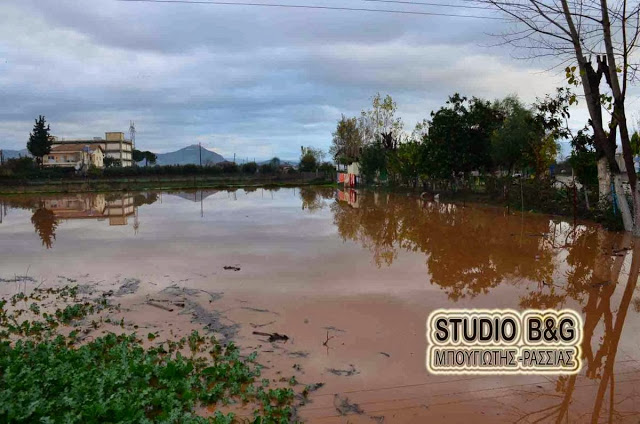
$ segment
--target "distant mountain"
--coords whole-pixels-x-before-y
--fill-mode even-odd
[[[281,159],[280,161],[280,165],[287,166],[296,166],[299,164],[299,160],[293,160]],[[266,160],[262,161],[258,161],[257,164],[259,165],[268,164],[272,161],[270,160]]]
[[[219,192],[219,190],[208,190],[200,190],[188,192],[183,191],[181,192],[171,192],[170,194],[178,196],[184,199],[189,200],[195,202],[199,202]]]
[[[22,156],[31,156],[26,148],[25,149],[19,150],[11,150],[1,149],[5,160],[15,158]]]
[[[173,152],[157,154],[157,165],[180,165],[193,164],[200,165],[200,147],[197,145],[192,145]],[[202,164],[204,165],[210,163],[218,163],[225,160],[222,156],[212,151],[206,149],[202,146]]]

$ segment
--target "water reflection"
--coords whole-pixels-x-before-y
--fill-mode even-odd
[[[287,263],[291,252],[309,248],[309,257],[325,258],[319,250],[343,254],[349,249],[349,258],[373,257],[374,266],[385,270],[357,270],[364,286],[371,273],[388,271],[411,260],[418,261],[418,271],[408,277],[418,282],[412,288],[423,286],[422,280],[441,289],[444,295],[435,294],[440,307],[488,305],[492,299],[524,309],[571,308],[582,312],[584,324],[582,348],[584,365],[581,375],[549,378],[550,387],[540,390],[518,389],[527,402],[522,402],[521,422],[577,422],[624,421],[639,408],[636,380],[639,375],[637,356],[638,336],[629,331],[630,326],[637,325],[640,301],[635,295],[640,261],[640,245],[623,233],[608,233],[597,226],[579,225],[541,215],[513,215],[497,209],[422,201],[415,196],[376,192],[304,187],[294,189],[198,190],[171,192],[173,200],[162,205],[162,193],[123,193],[80,195],[10,197],[0,201],[0,216],[3,220],[9,207],[29,210],[33,227],[47,249],[56,242],[56,233],[65,222],[79,220],[101,226],[132,224],[136,233],[142,225],[137,211],[143,205],[153,205],[145,223],[154,235],[135,243],[142,255],[155,255],[159,258],[175,258],[174,246],[183,247],[186,253],[202,235],[202,245],[216,254],[225,254],[224,246],[243,252],[252,248],[234,246],[230,241],[282,249],[282,262]],[[291,219],[300,217],[302,225],[317,225],[322,229],[319,236],[311,231],[299,235]],[[290,273],[299,272],[302,284],[306,284],[307,272],[314,272],[305,261],[303,271],[292,263]],[[71,246],[59,253],[65,258],[77,256],[79,247]],[[203,257],[204,265],[191,258],[188,266],[208,268],[210,257]],[[276,269],[264,271],[265,279],[279,280],[282,274],[268,275]],[[117,244],[117,248],[136,253],[133,245]],[[205,205],[215,212],[202,221],[197,215],[205,216]],[[294,232],[296,240],[316,236],[297,244],[288,236]],[[330,232],[332,220],[339,238]],[[220,231],[233,226],[233,232]],[[175,238],[183,230],[184,238]],[[340,267],[350,268],[350,261]],[[323,245],[307,242],[314,239]]]
[[[40,205],[33,213],[31,220],[36,232],[42,241],[42,243],[47,249],[51,248],[55,239],[55,231],[58,225],[54,212]]]
[[[335,195],[335,189],[331,187],[301,187],[299,190],[299,194],[302,204],[301,206],[302,210],[306,210],[311,213],[321,210],[327,205],[327,200],[332,199]]]
[[[133,230],[137,235],[141,225],[138,210],[139,206],[150,205],[156,202],[162,203],[162,192],[139,192],[135,193],[116,192],[112,193],[88,193],[37,195],[23,195],[0,198],[0,225],[5,220],[10,208],[28,210],[32,211],[31,221],[44,246],[48,249],[53,247],[56,236],[56,231],[62,221],[85,220],[106,221],[109,226],[127,226],[133,217]],[[326,200],[334,197],[334,188],[320,188],[316,190],[307,188],[301,190],[300,195],[304,209],[314,212],[323,208],[327,205]],[[188,201],[200,204],[200,216],[204,217],[204,201],[222,191],[213,189],[196,189],[192,190],[171,191],[166,193]],[[238,189],[228,189],[223,192],[229,200],[238,200]],[[278,192],[280,187],[261,188],[261,197],[265,198],[265,191],[273,200],[273,193]],[[256,192],[259,188],[246,188],[241,191],[246,195]]]
[[[488,294],[502,284],[520,287],[519,307],[540,309],[570,307],[582,311],[584,322],[582,348],[584,365],[580,375],[558,377],[555,381],[555,394],[537,391],[523,393],[532,404],[544,398],[540,408],[522,412],[521,422],[618,422],[638,413],[637,395],[616,396],[616,380],[614,371],[623,329],[636,288],[640,266],[640,243],[623,233],[610,233],[596,226],[575,226],[543,216],[516,216],[475,207],[465,208],[457,205],[424,202],[415,197],[355,191],[338,193],[338,200],[331,207],[335,224],[342,239],[355,241],[370,250],[377,266],[391,265],[401,251],[421,252],[426,258],[426,269],[432,284],[440,286],[452,301]],[[592,392],[585,401],[592,406],[586,410],[577,406],[576,387],[582,386],[581,397],[588,391],[580,381],[585,378],[594,382]],[[556,400],[549,406],[548,397]]]
[[[31,196],[20,196],[2,200],[0,211],[4,211],[1,215],[6,216],[8,207],[19,209],[27,209],[32,211],[31,222],[42,243],[47,249],[52,248],[56,235],[56,231],[60,223],[65,221],[93,219],[99,221],[107,221],[109,226],[126,226],[130,217],[134,216],[134,230],[138,231],[139,225],[137,210],[138,206],[153,203],[158,199],[158,193],[140,193],[136,194],[118,193],[84,193],[82,194]]]
[[[554,253],[548,246],[545,235],[558,230],[548,219],[532,219],[522,220],[509,215],[501,215],[476,208],[464,208],[451,204],[422,202],[419,198],[383,193],[356,193],[352,190],[338,197],[346,199],[332,205],[335,225],[343,239],[357,241],[372,252],[375,263],[379,266],[392,264],[401,250],[424,253],[426,257],[426,263],[431,282],[442,287],[452,300],[487,292],[505,279],[534,281],[543,284],[551,279],[554,268]]]

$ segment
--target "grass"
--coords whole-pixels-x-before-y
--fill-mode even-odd
[[[233,412],[224,413],[219,410],[207,418],[196,413],[204,406],[218,408],[222,405],[241,405],[253,409],[253,415],[247,421],[255,423],[288,423],[294,416],[293,404],[295,393],[290,387],[271,388],[269,380],[260,378],[261,369],[255,352],[243,358],[238,347],[231,343],[222,346],[214,337],[204,337],[196,331],[176,341],[154,341],[152,346],[146,346],[136,334],[116,334],[111,332],[93,339],[87,335],[108,322],[98,317],[102,312],[118,310],[103,297],[89,301],[78,297],[77,289],[66,287],[61,289],[35,290],[30,295],[20,294],[0,301],[0,422],[22,423],[231,423],[240,420]],[[52,296],[55,304],[64,303],[64,307],[52,310]]]

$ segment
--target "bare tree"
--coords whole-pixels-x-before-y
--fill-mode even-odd
[[[601,198],[610,196],[610,181],[614,182],[615,200],[621,212],[626,230],[640,236],[640,193],[635,172],[625,105],[628,84],[635,80],[639,59],[636,50],[640,33],[640,3],[621,0],[610,2],[606,0],[479,0],[498,9],[508,16],[516,25],[512,31],[501,34],[505,42],[526,51],[526,57],[537,58],[551,57],[557,61],[557,66],[565,66],[568,83],[582,87],[594,134],[596,149],[601,160],[598,165]],[[618,133],[622,149],[624,163],[632,195],[633,206],[627,202],[622,183],[622,171],[616,160],[615,153]]]

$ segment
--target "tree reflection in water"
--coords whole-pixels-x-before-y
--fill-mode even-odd
[[[383,193],[365,193],[358,194],[358,208],[352,208],[347,202],[337,202],[332,205],[335,225],[343,239],[356,241],[372,251],[375,263],[379,266],[383,264],[391,265],[396,258],[399,250],[425,253],[431,283],[443,288],[452,300],[486,293],[505,279],[534,281],[542,283],[551,280],[554,269],[554,252],[548,248],[544,236],[551,231],[549,221],[544,219],[521,220],[513,216],[490,213],[480,208],[463,208],[452,204],[426,203],[417,198]]]
[[[31,220],[32,224],[34,225],[35,231],[39,236],[42,241],[42,243],[47,249],[51,248],[55,239],[55,233],[58,223],[54,213],[42,205],[34,210]]]
[[[34,196],[30,195],[14,196],[2,200],[3,206],[18,209],[32,210],[31,222],[43,245],[48,249],[52,248],[56,235],[56,231],[60,222],[75,219],[99,219],[117,217],[134,216],[133,228],[136,234],[140,226],[137,213],[137,208],[143,205],[150,205],[159,200],[159,192],[147,192],[132,194],[118,192],[105,194],[99,193],[79,193],[71,194]],[[122,225],[127,221],[119,220],[113,224]]]
[[[331,187],[303,187],[305,186],[299,188],[299,195],[302,203],[301,210],[307,210],[309,213],[313,213],[324,208],[327,204],[326,200],[334,197],[335,193],[335,189]]]
[[[488,294],[500,284],[514,285],[522,289],[518,305],[523,309],[558,309],[566,307],[582,311],[584,323],[582,347],[583,369],[579,375],[556,377],[554,393],[524,390],[526,412],[521,412],[520,422],[617,422],[638,414],[639,395],[634,392],[616,396],[614,367],[623,329],[635,291],[640,267],[640,242],[623,233],[610,233],[597,226],[578,226],[539,215],[511,215],[479,207],[462,207],[451,204],[424,202],[414,197],[364,191],[356,194],[338,196],[340,200],[331,205],[335,224],[342,239],[355,241],[371,251],[377,266],[391,265],[401,250],[424,253],[431,284],[439,285],[452,301]],[[588,410],[577,405],[576,396],[584,396],[587,392]]]

